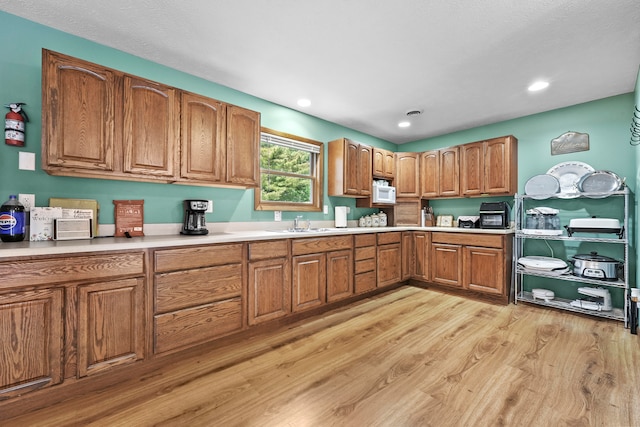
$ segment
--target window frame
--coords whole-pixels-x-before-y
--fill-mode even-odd
[[[312,180],[312,199],[310,203],[289,202],[277,201],[264,201],[261,199],[262,191],[262,178],[263,170],[261,166],[259,171],[258,184],[254,191],[254,209],[257,211],[297,211],[318,212],[322,211],[324,184],[324,144],[321,142],[271,129],[265,127],[261,127],[260,145],[262,140],[262,134],[264,133],[312,145],[319,147],[319,153],[315,153],[315,161],[312,160],[311,168],[312,172],[310,175]],[[261,150],[258,150],[259,156],[261,156]],[[259,161],[260,166],[262,161]],[[282,174],[287,176],[287,173]]]

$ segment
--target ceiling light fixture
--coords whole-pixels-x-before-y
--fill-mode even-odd
[[[539,91],[544,89],[548,87],[549,86],[549,82],[545,81],[537,81],[529,86],[528,89],[531,92]]]
[[[298,106],[303,107],[308,107],[311,105],[311,101],[308,99],[302,98],[304,99],[299,99],[297,102]]]
[[[402,121],[398,123],[398,127],[402,128],[406,128],[411,126],[411,123],[408,121]]]

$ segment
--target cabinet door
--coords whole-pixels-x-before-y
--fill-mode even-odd
[[[382,287],[400,282],[402,275],[402,262],[401,258],[402,254],[401,243],[395,243],[393,244],[379,245],[377,249],[378,270],[377,273],[378,287]]]
[[[440,159],[439,150],[429,151],[421,153],[420,164],[420,172],[422,196],[424,198],[433,198],[439,196],[439,181]]]
[[[393,179],[395,176],[395,157],[393,152],[387,151],[385,149],[384,154],[384,176],[388,178]]]
[[[293,311],[297,312],[323,305],[326,300],[327,277],[326,272],[326,258],[325,254],[311,254],[309,255],[302,255],[293,257]]]
[[[227,175],[227,180],[229,183],[238,184],[249,187],[258,187],[259,171],[260,141],[260,113],[228,104],[226,113],[227,115],[227,143],[226,147]]]
[[[123,128],[124,172],[134,174],[167,178],[173,178],[177,176],[177,165],[179,146],[178,138],[179,134],[179,107],[176,96],[176,90],[168,86],[130,76],[124,76],[124,115]]]
[[[484,248],[468,246],[464,248],[464,287],[472,290],[486,293],[503,295],[505,291],[505,287],[504,278],[502,272],[505,269],[503,249],[489,248]]]
[[[221,102],[195,94],[183,92],[181,98],[181,165],[180,176],[184,178],[216,183],[223,182],[226,178],[225,170],[226,166],[226,139],[225,135],[226,127],[226,106]]]
[[[430,280],[429,270],[429,258],[431,245],[430,242],[430,233],[426,232],[414,232],[413,237],[414,267],[413,276],[418,279],[426,281]]]
[[[407,152],[405,153],[396,153],[396,172],[397,178],[395,182],[396,188],[396,193],[397,197],[411,197],[415,198],[421,196],[420,187],[419,162],[419,154]]]
[[[377,148],[373,147],[373,175],[379,177],[393,179],[395,175],[395,162],[394,153],[387,150]]]
[[[358,194],[362,196],[367,196],[371,195],[372,177],[372,148],[368,146],[360,144],[358,150],[357,176],[358,186]]]
[[[288,258],[276,258],[259,261],[249,263],[249,283],[248,296],[249,324],[253,325],[287,315],[291,312],[291,290],[290,267]]]
[[[140,278],[133,278],[78,286],[78,329],[77,333],[78,371],[78,376],[83,377],[106,369],[112,366],[134,362],[144,358],[144,317],[145,309],[143,284],[144,280]]]
[[[43,289],[45,290],[27,291],[0,295],[0,371],[0,400],[24,394],[26,392],[53,385],[62,382],[63,374],[62,370],[63,310],[63,289]]]
[[[326,253],[327,265],[327,302],[336,301],[350,296],[354,294],[353,279],[353,250],[347,250],[333,251]]]
[[[485,169],[484,160],[484,148],[485,146],[483,142],[466,144],[461,146],[460,170],[461,176],[461,191],[463,196],[477,196],[484,192]]]
[[[384,150],[376,148],[373,148],[373,176],[384,176],[384,162],[385,158],[384,154]]]
[[[511,195],[515,194],[517,185],[517,149],[515,137],[510,136],[492,139],[485,142],[484,191],[489,194],[498,194]]]
[[[460,192],[459,161],[459,147],[440,149],[439,187],[439,195],[447,197],[455,196],[459,196]]]
[[[431,247],[431,270],[432,276],[431,280],[436,283],[463,288],[462,265],[463,261],[462,246],[449,244],[433,243]]]
[[[114,171],[115,122],[115,86],[116,76],[112,71],[96,65],[44,50],[42,63],[43,69],[43,105],[48,107],[42,109],[43,138],[42,151],[43,168],[49,171],[50,167],[69,168],[77,168],[87,170]]]

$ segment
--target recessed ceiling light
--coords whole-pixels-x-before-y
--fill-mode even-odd
[[[412,124],[408,121],[403,121],[398,123],[398,127],[403,128],[410,127],[411,125]]]
[[[529,86],[528,89],[528,90],[532,92],[537,91],[543,90],[549,86],[549,82],[545,81],[537,81]]]
[[[308,99],[302,98],[304,99],[299,99],[297,102],[298,106],[303,107],[307,107],[311,105],[311,101]]]

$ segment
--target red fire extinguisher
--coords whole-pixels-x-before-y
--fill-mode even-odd
[[[29,121],[28,117],[25,111],[22,110],[22,106],[26,103],[11,103],[4,106],[11,110],[5,115],[5,142],[7,145],[18,146],[25,146],[25,122]]]

